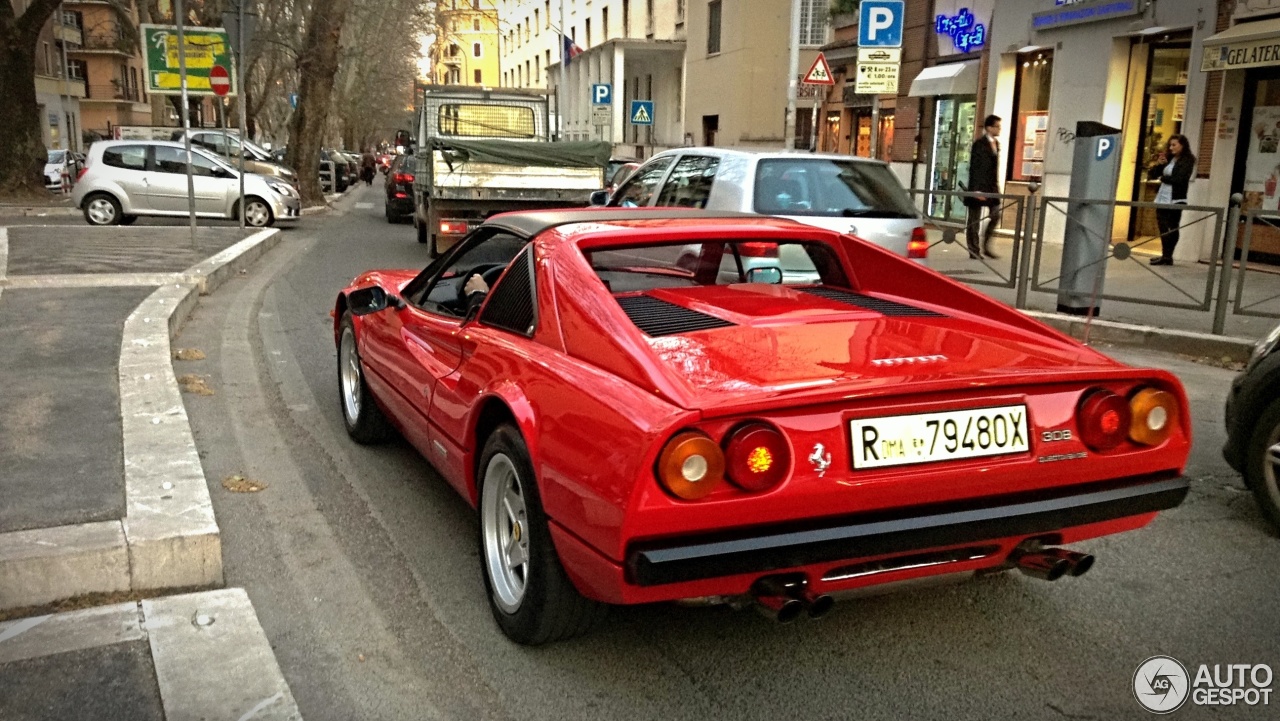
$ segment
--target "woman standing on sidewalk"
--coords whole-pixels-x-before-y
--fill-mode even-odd
[[[1190,151],[1186,136],[1175,134],[1169,138],[1166,152],[1161,153],[1156,165],[1147,170],[1149,180],[1159,179],[1161,184],[1154,200],[1157,204],[1177,206],[1186,204],[1188,187],[1195,170],[1195,157]],[[1172,265],[1174,250],[1178,242],[1182,211],[1180,207],[1156,208],[1156,217],[1161,236],[1162,252],[1161,257],[1151,259],[1150,265]]]

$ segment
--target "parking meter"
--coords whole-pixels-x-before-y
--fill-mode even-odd
[[[1064,313],[1086,315],[1093,301],[1095,316],[1099,310],[1095,298],[1102,295],[1107,259],[1110,254],[1110,242],[1116,190],[1121,156],[1121,129],[1090,121],[1081,121],[1077,125],[1074,147],[1068,206],[1064,233],[1057,310]]]

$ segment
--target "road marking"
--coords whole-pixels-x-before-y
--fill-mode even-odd
[[[357,202],[354,207],[357,209],[373,209],[373,203],[369,202]]]

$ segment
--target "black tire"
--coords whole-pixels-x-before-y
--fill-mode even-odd
[[[583,597],[569,579],[558,558],[541,504],[536,480],[526,446],[518,430],[510,425],[502,425],[493,431],[485,442],[477,472],[480,498],[480,519],[478,537],[482,575],[493,617],[504,634],[516,643],[532,646],[563,640],[586,633],[607,614],[608,606]],[[493,463],[495,469],[503,465],[505,458],[514,469],[524,506],[523,529],[515,538],[527,533],[527,562],[522,594],[514,611],[504,608],[497,595],[486,535],[492,525],[486,512],[485,484],[489,482],[499,483],[498,477],[488,478],[486,472]]]
[[[384,212],[387,222],[393,224],[397,222],[398,220],[392,212],[389,204],[384,206]]]
[[[119,225],[123,216],[121,204],[115,197],[108,193],[102,192],[96,192],[87,196],[82,202],[83,213],[86,220],[90,225],[99,226]]]
[[[337,353],[339,402],[346,429],[350,437],[358,443],[369,445],[385,442],[393,435],[394,429],[381,410],[365,382],[362,363],[356,343],[351,314],[347,311],[341,319]],[[344,345],[349,335],[355,357],[353,370],[354,378],[344,375]],[[347,382],[352,383],[357,401],[354,406],[347,401]]]
[[[1259,417],[1246,448],[1244,475],[1246,483],[1253,493],[1265,517],[1280,531],[1280,458],[1273,460],[1269,449],[1280,443],[1280,400],[1276,400],[1266,407]]]
[[[430,240],[430,238],[425,227],[415,219],[414,222],[418,244],[427,244]]]
[[[138,220],[139,216],[135,215],[123,215],[120,220],[120,225],[128,226],[134,224]]]

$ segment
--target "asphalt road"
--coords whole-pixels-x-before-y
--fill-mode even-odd
[[[379,189],[359,188],[340,203],[349,213],[305,220],[253,270],[204,300],[176,346],[204,349],[207,360],[178,365],[178,371],[207,375],[214,396],[186,398],[222,529],[227,584],[246,587],[306,719],[775,719],[1104,719],[1148,717],[1130,693],[1136,667],[1152,655],[1169,654],[1193,669],[1202,664],[1265,663],[1280,669],[1280,614],[1276,614],[1280,541],[1265,525],[1240,479],[1220,458],[1222,401],[1232,373],[1167,355],[1108,349],[1126,362],[1164,367],[1181,376],[1191,396],[1196,441],[1188,470],[1194,487],[1186,503],[1140,531],[1082,545],[1099,560],[1088,576],[1047,584],[1014,573],[846,601],[822,621],[776,626],[753,613],[663,605],[617,609],[598,632],[538,650],[507,643],[489,616],[480,576],[474,514],[406,443],[364,448],[347,440],[339,414],[330,310],[336,291],[360,270],[375,267],[421,267],[427,259],[410,226],[385,223]],[[1185,718],[1273,718],[1275,710],[1258,707],[1193,708],[1188,705],[1174,715]],[[268,484],[259,494],[230,494],[218,481],[237,473]]]

